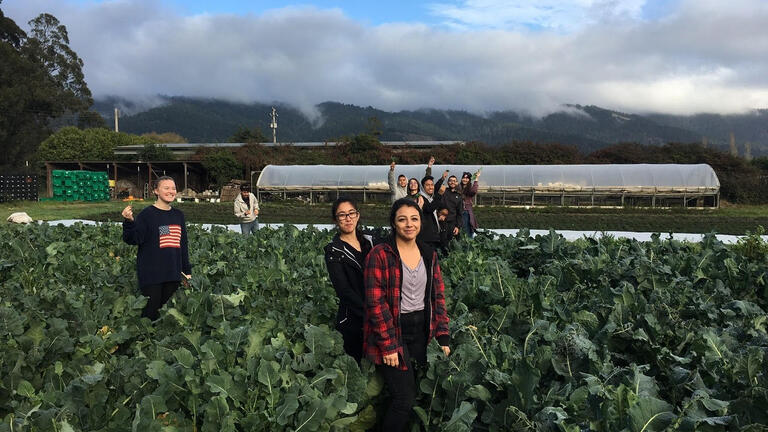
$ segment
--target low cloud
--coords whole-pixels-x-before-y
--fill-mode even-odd
[[[694,113],[699,112],[737,113],[753,108],[768,107],[768,56],[768,3],[761,0],[737,0],[727,3],[711,0],[681,0],[669,15],[651,20],[640,17],[644,1],[573,0],[548,3],[561,5],[562,13],[545,14],[546,8],[533,9],[549,2],[520,1],[517,9],[531,8],[530,21],[541,21],[538,29],[511,18],[516,8],[505,8],[506,1],[468,0],[450,5],[434,3],[431,10],[453,24],[447,26],[395,23],[372,26],[353,20],[337,9],[287,8],[246,15],[207,15],[185,16],[152,0],[117,0],[98,3],[75,3],[71,0],[6,0],[0,7],[21,26],[42,11],[52,13],[68,28],[72,47],[84,59],[86,79],[95,96],[115,95],[131,99],[160,94],[216,98],[242,102],[285,102],[299,107],[310,116],[317,116],[314,105],[324,101],[336,101],[392,111],[423,108],[462,109],[478,112],[516,110],[540,115],[560,110],[563,104],[595,105],[630,112]],[[583,17],[570,27],[564,24],[568,17]],[[498,22],[492,22],[493,10],[497,10]]]

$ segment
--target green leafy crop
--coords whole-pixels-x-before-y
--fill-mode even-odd
[[[383,382],[369,361],[359,365],[344,353],[340,336],[332,327],[337,302],[325,268],[321,247],[330,240],[331,232],[287,227],[246,238],[216,227],[209,231],[189,226],[191,260],[195,266],[191,286],[179,290],[154,323],[139,317],[145,301],[136,288],[135,249],[121,241],[120,226],[0,226],[0,431],[366,431],[383,411],[386,398]],[[756,431],[768,429],[768,298],[764,244],[751,237],[732,248],[707,235],[699,244],[655,237],[648,243],[606,237],[568,242],[555,233],[532,237],[523,232],[516,236],[458,241],[450,255],[441,259],[452,334],[452,355],[446,359],[433,341],[429,348],[429,368],[419,374],[419,395],[413,417],[414,430],[447,431]]]

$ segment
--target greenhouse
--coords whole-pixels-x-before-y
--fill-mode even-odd
[[[531,206],[540,205],[585,206],[718,207],[720,183],[713,169],[708,164],[637,164],[591,165],[440,165],[434,164],[432,174],[437,180],[445,170],[460,178],[462,173],[481,171],[477,204],[486,205],[510,205]],[[286,166],[268,165],[262,170],[256,185],[259,199],[299,198],[311,202],[330,201],[341,195],[352,196],[363,202],[389,200],[388,165],[351,166],[347,165],[298,165]],[[397,165],[395,174],[420,180],[425,174],[426,165]]]

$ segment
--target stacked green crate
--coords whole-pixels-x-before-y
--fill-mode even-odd
[[[108,174],[104,172],[53,170],[52,175],[53,199],[63,201],[101,201],[109,199],[109,191]]]
[[[67,192],[71,190],[72,184],[71,176],[70,171],[60,170],[52,170],[52,181],[53,199],[59,201],[66,201],[68,196]]]
[[[84,200],[93,201],[101,201],[109,199],[109,187],[108,176],[106,172],[99,172],[85,171],[86,175],[84,176],[83,197]]]

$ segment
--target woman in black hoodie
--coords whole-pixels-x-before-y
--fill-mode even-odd
[[[367,255],[373,247],[373,241],[371,236],[363,234],[357,230],[360,216],[356,203],[348,198],[340,197],[332,205],[331,214],[338,230],[331,242],[325,246],[325,257],[330,279],[339,299],[339,308],[336,319],[335,327],[342,334],[345,352],[352,357],[359,363],[362,357],[364,311],[365,300],[364,296],[363,267]]]

